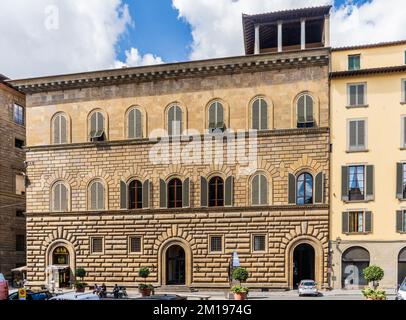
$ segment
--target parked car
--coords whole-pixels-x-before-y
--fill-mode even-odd
[[[82,293],[70,292],[68,293],[67,293],[55,296],[49,299],[50,300],[101,300],[101,298],[96,294],[92,292],[86,293]]]
[[[9,293],[8,281],[7,281],[2,273],[0,273],[0,300],[7,300]]]
[[[164,294],[162,295],[153,295],[146,297],[135,298],[134,300],[187,300],[187,298],[185,297],[180,296],[176,295],[170,295]]]
[[[26,300],[36,301],[47,300],[48,300],[53,296],[51,292],[47,291],[34,292],[30,290],[26,290]],[[8,300],[19,300],[19,296],[18,291],[16,291],[8,296]]]
[[[302,280],[299,284],[298,290],[299,296],[310,295],[314,296],[318,296],[319,294],[317,287],[317,283],[313,280]]]
[[[397,291],[396,300],[406,300],[406,278],[405,278],[402,283],[399,287]]]

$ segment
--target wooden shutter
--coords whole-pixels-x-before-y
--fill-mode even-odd
[[[344,234],[349,233],[349,212],[343,212],[342,215],[342,233]]]
[[[57,211],[56,212],[60,211],[60,184],[58,183],[54,186],[53,191],[53,211]]]
[[[358,98],[357,105],[365,105],[365,85],[363,84],[359,84],[361,85],[357,85],[357,96]]]
[[[234,178],[235,177],[231,176],[227,178],[225,182],[225,203],[224,201],[225,206],[233,206],[234,204]]]
[[[177,130],[176,135],[181,135],[183,131],[182,113],[182,109],[178,106],[176,108],[175,118],[175,122]]]
[[[128,114],[128,138],[131,139],[135,138],[135,109],[132,109]]]
[[[312,122],[314,121],[313,112],[313,99],[308,95],[306,95],[306,122]]]
[[[288,203],[291,204],[296,204],[296,179],[294,175],[289,173],[288,178]]]
[[[171,136],[173,135],[173,124],[175,116],[175,107],[171,107],[168,111],[168,135]]]
[[[160,208],[167,208],[167,186],[166,182],[162,179],[160,179]]]
[[[64,115],[60,115],[60,143],[63,144],[67,143],[67,120],[65,116]]]
[[[267,205],[268,203],[268,180],[264,175],[260,175],[259,179],[260,187],[260,204],[263,205]]]
[[[349,91],[349,104],[350,106],[354,106],[357,105],[357,86],[355,85],[349,85],[348,89]]]
[[[260,194],[260,177],[261,176],[257,175],[252,179],[251,193],[252,205],[259,205],[260,203],[260,198],[259,200]]]
[[[104,125],[104,116],[101,114],[103,113],[97,112],[97,131],[103,131],[105,130]]]
[[[324,176],[323,172],[321,172],[317,174],[315,178],[315,203],[324,203],[323,199],[324,191]]]
[[[94,134],[96,132],[97,128],[97,113],[93,113],[91,117],[90,126],[90,135]]]
[[[216,103],[217,107],[216,108],[216,122],[217,122],[216,126],[223,126],[224,124],[224,109],[221,103],[217,102]]]
[[[135,125],[135,138],[142,138],[143,136],[142,119],[142,114],[140,110],[135,108],[134,113],[135,121],[134,119]]]
[[[183,193],[182,198],[183,202],[182,205],[185,209],[186,208],[190,207],[190,178],[186,178],[183,183],[182,193]]]
[[[145,182],[144,180],[142,191],[142,207],[145,209],[151,208],[150,207],[151,187],[151,183],[150,180],[146,180]]]
[[[264,130],[268,129],[268,106],[265,100],[261,99],[260,100],[260,130]]]
[[[128,208],[127,193],[127,184],[123,181],[121,179],[120,184],[120,209],[126,209]]]
[[[90,190],[90,203],[92,211],[97,209],[97,189],[96,191],[97,186],[95,185],[98,183],[94,182],[96,183],[92,183]]]
[[[104,202],[105,195],[105,191],[104,187],[102,183],[98,182],[97,184],[96,182],[97,188],[97,209],[100,210],[104,210],[105,208],[105,200]]]
[[[372,231],[372,215],[371,211],[367,211],[366,213],[365,211],[365,232],[367,233],[371,233]]]
[[[403,210],[399,210],[397,211],[396,212],[396,231],[399,232],[405,232],[406,230],[404,230],[404,214]]]
[[[61,212],[65,212],[68,211],[68,191],[67,187],[63,184],[62,183],[58,186],[60,186],[60,208]]]
[[[359,120],[361,121],[357,121],[357,126],[358,126],[357,130],[358,132],[357,137],[358,135],[357,147],[360,148],[365,148],[365,134],[366,136],[365,127],[365,120]]]
[[[396,197],[399,199],[403,199],[403,163],[397,163],[396,168],[397,168],[396,171]]]
[[[349,121],[349,149],[352,149],[357,147],[357,121]]]
[[[342,191],[341,189],[342,195],[342,201],[347,201],[349,200],[349,196],[348,175],[348,167],[346,166],[342,166],[342,172],[341,179]]]
[[[53,143],[55,144],[59,144],[61,139],[60,138],[60,115],[58,115],[54,118],[53,123],[53,132],[54,138]]]
[[[216,124],[216,103],[214,103],[209,107],[208,114],[209,121],[208,126],[210,128],[215,128]]]
[[[260,100],[258,99],[256,100],[255,100],[252,106],[252,129],[256,130],[260,130]]]
[[[369,165],[367,166],[366,167],[366,200],[373,200],[374,198],[374,167],[373,165]]]
[[[201,202],[201,207],[207,207],[208,205],[208,184],[207,179],[206,179],[203,177],[202,176],[200,180],[201,194],[200,198]]]
[[[301,96],[298,101],[297,106],[297,122],[300,123],[304,123],[305,121],[305,97],[303,96]]]

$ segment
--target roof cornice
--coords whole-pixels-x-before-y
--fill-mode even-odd
[[[391,73],[406,72],[406,64],[401,66],[384,67],[376,68],[362,69],[358,70],[344,71],[339,71],[330,73],[330,78],[339,78],[350,77],[361,76],[379,74],[386,74]]]
[[[205,60],[166,64],[129,68],[116,69],[72,74],[26,79],[6,81],[11,85],[26,94],[75,89],[80,88],[145,82],[203,76],[210,76],[249,72],[256,72],[297,67],[306,67],[312,65],[325,65],[329,63],[330,52],[329,48],[319,48],[300,51],[242,56]]]

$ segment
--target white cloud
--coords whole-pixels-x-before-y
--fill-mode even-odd
[[[116,67],[116,46],[121,36],[128,32],[128,28],[133,23],[127,7],[122,0],[34,0],[1,0],[0,5],[0,66],[0,72],[10,77],[15,78],[74,72],[79,72]],[[159,59],[148,54],[137,60],[137,50],[132,48],[129,52],[129,63],[150,63]]]
[[[115,63],[115,67],[118,68],[127,66],[130,67],[140,66],[145,65],[149,65],[162,64],[163,62],[162,58],[149,53],[142,56],[136,48],[131,48],[130,50],[126,50],[125,53],[126,57],[126,61],[124,62],[120,61],[116,61]]]
[[[225,56],[240,55],[244,53],[243,43],[241,13],[251,14],[296,8],[332,4],[333,0],[274,0],[270,1],[255,0],[172,0],[172,4],[179,12],[179,17],[186,20],[191,26],[193,39],[190,56],[191,60]],[[406,0],[373,0],[358,7],[353,5],[351,1],[337,10],[332,11],[331,25],[332,29],[332,45],[336,46],[402,39],[406,39],[406,20],[404,16],[406,9]]]

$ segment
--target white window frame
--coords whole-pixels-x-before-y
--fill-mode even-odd
[[[347,107],[349,108],[364,107],[368,106],[367,97],[367,88],[368,90],[367,82],[360,82],[356,83],[347,83]],[[364,87],[364,103],[362,104],[358,104],[352,105],[350,104],[351,100],[350,93],[350,87],[353,86],[360,86],[358,85],[363,85]],[[358,89],[357,92],[356,97],[357,103],[358,101]]]
[[[350,119],[347,119],[347,128],[346,132],[347,138],[346,136],[347,144],[347,152],[360,152],[367,151],[368,149],[368,118],[354,118]],[[350,123],[356,121],[364,121],[364,130],[365,130],[364,134],[364,138],[365,142],[363,147],[351,147],[350,144]],[[358,139],[358,129],[356,133],[357,135],[357,141]]]

